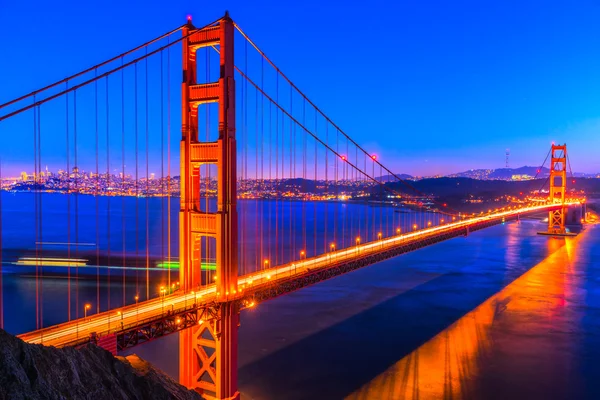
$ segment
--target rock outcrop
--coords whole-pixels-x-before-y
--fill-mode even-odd
[[[68,348],[61,349],[26,343],[0,329],[0,400],[41,399],[88,399],[92,400],[115,399],[166,399],[197,400],[202,399],[198,394],[183,387],[166,375],[135,355],[126,357],[113,357],[111,353],[91,344],[80,349]]]

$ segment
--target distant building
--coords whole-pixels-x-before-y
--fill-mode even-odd
[[[512,175],[511,180],[513,181],[517,181],[532,180],[533,178],[532,176],[525,174],[518,174],[516,175]]]

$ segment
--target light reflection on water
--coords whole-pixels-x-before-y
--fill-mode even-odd
[[[566,305],[576,305],[581,299],[575,288],[579,285],[585,263],[577,264],[580,241],[586,241],[586,232],[575,238],[548,240],[549,256],[483,303],[346,398],[350,400],[369,399],[446,399],[481,398],[566,398],[582,390],[582,385],[572,385],[579,379],[573,373],[576,368],[577,356],[574,352],[575,340],[573,333],[579,330],[580,314],[567,309]],[[540,384],[540,377],[545,375],[552,383]],[[506,240],[511,241],[517,236],[508,235]],[[511,252],[507,252],[506,257],[515,257]]]

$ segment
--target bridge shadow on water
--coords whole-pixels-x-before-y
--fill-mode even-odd
[[[525,243],[506,246],[507,268],[499,268],[502,257],[480,258],[484,253],[475,254],[476,263],[465,267],[449,267],[444,273],[316,333],[302,336],[300,340],[263,357],[257,357],[239,368],[239,380],[243,399],[376,399],[380,400],[411,399],[567,399],[576,398],[595,399],[600,397],[598,330],[600,326],[594,312],[600,304],[597,286],[598,228],[595,233],[585,232],[575,238],[542,240],[533,236]],[[371,289],[364,282],[365,275],[360,275],[354,293]],[[259,318],[276,315],[283,307],[270,309],[265,305],[268,311]],[[325,284],[319,291],[325,296],[336,284]],[[357,305],[347,290],[349,305]],[[305,315],[298,315],[299,320],[306,321]],[[258,346],[262,343],[253,336]]]
[[[527,271],[525,267],[508,278],[506,269],[488,269],[475,273],[471,270],[448,272],[376,305],[343,321],[300,340],[288,346],[240,368],[239,373],[239,384],[245,399],[341,399],[350,395],[383,373],[390,367],[467,314]],[[407,371],[406,380],[411,375]]]

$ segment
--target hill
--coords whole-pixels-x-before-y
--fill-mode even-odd
[[[107,399],[160,399],[201,400],[200,395],[183,387],[146,362],[135,356],[117,357],[97,346],[90,344],[79,350],[74,348],[65,348],[61,349],[26,343],[0,329],[0,399],[22,400],[29,399],[88,399],[92,400]]]

